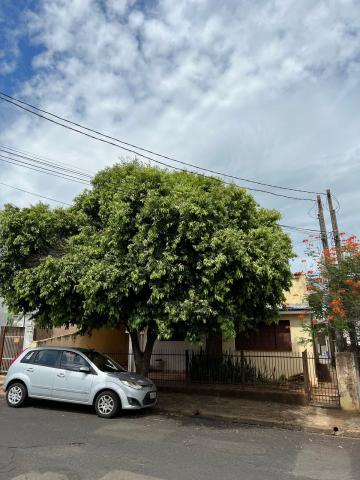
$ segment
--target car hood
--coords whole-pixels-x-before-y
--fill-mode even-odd
[[[106,374],[110,377],[115,377],[121,380],[123,380],[135,382],[142,386],[149,386],[153,384],[153,382],[145,377],[139,374],[131,372],[120,372],[114,373],[116,372],[112,373],[108,373]]]

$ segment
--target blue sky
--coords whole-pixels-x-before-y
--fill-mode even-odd
[[[123,139],[201,166],[256,180],[317,191],[331,187],[340,204],[339,221],[340,229],[359,236],[358,206],[360,199],[358,180],[360,175],[359,156],[360,98],[358,91],[360,76],[360,11],[358,1],[346,0],[336,2],[303,0],[245,1],[231,0],[221,3],[214,0],[159,1],[111,0],[3,0],[0,5],[0,89],[46,109]],[[127,153],[87,140],[0,103],[0,143],[48,157],[94,172],[125,157]],[[81,190],[82,186],[10,165],[1,165],[0,181],[68,202]],[[256,193],[257,202],[266,207],[279,209],[283,216],[282,223],[317,229],[316,214],[311,203],[292,201]],[[0,189],[0,203],[11,202],[24,206],[36,201],[33,197],[5,187]],[[301,254],[304,234],[295,232],[292,236],[297,251]]]

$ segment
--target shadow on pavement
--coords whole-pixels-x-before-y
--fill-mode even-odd
[[[22,408],[32,408],[40,410],[54,411],[65,412],[77,413],[83,415],[89,415],[96,416],[95,410],[93,406],[89,405],[85,405],[61,402],[47,400],[33,399],[29,399],[26,403]],[[143,410],[129,411],[123,410],[119,412],[116,418],[120,417],[129,418],[141,418],[146,417],[160,413],[156,408],[149,408]]]

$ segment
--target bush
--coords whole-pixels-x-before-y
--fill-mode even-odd
[[[254,384],[259,384],[270,383],[270,380],[244,357],[242,362],[240,357],[231,355],[226,353],[219,356],[210,356],[203,352],[197,353],[193,352],[189,362],[189,374],[191,382],[212,383],[218,383],[239,384],[243,383]]]

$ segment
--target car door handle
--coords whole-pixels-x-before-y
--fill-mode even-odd
[[[34,368],[30,367],[25,370],[28,372],[33,372],[34,370]]]
[[[58,373],[57,376],[63,378],[61,377],[65,377],[65,374],[63,373]]]

